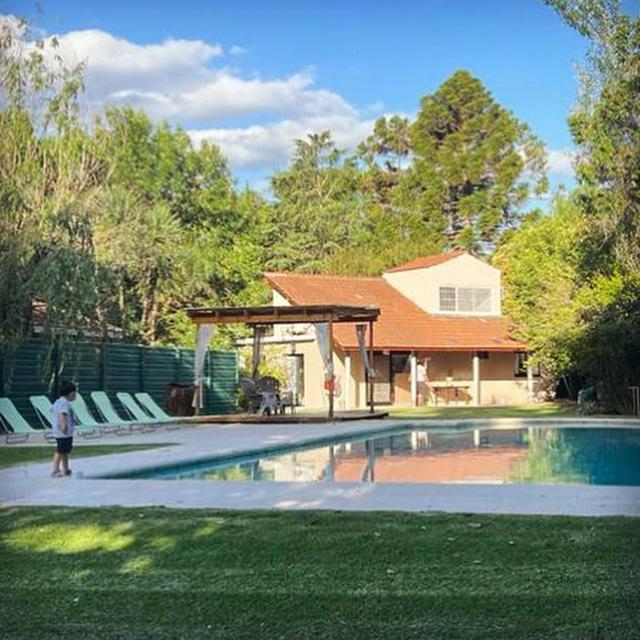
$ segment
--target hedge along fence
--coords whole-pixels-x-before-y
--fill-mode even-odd
[[[90,401],[89,393],[98,389],[107,392],[118,410],[120,406],[114,394],[120,391],[132,392],[146,391],[163,407],[165,403],[167,386],[171,384],[192,385],[194,376],[194,353],[193,349],[153,347],[141,345],[114,343],[66,342],[59,345],[48,343],[41,339],[33,338],[24,342],[15,349],[0,355],[0,397],[10,397],[22,415],[34,426],[39,426],[39,421],[29,402],[30,395],[46,395],[54,399],[61,380],[69,379],[77,382],[85,399]],[[229,413],[235,410],[238,373],[237,357],[235,353],[209,351],[205,360],[202,413],[213,414]]]

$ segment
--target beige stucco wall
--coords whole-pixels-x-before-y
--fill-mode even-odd
[[[328,409],[328,395],[324,389],[324,366],[317,341],[295,341],[295,352],[302,355],[304,359],[304,396],[303,409]],[[336,351],[333,358],[334,368],[334,373],[336,377],[336,394],[334,398],[334,406],[336,410],[344,410],[346,394],[345,362],[344,353]],[[351,403],[357,403],[359,391],[358,377],[359,377],[358,365],[355,363],[351,373],[356,376],[356,381],[351,380]],[[276,346],[267,344],[264,351],[266,359],[270,357],[270,353],[274,353]],[[291,351],[291,344],[286,346],[286,351]]]
[[[315,338],[315,331],[312,325],[274,325],[274,336],[286,342],[292,335],[299,339],[309,338],[309,341],[296,341],[295,346],[296,353],[304,355],[305,380],[304,385],[304,408],[313,409],[328,409],[328,395],[324,389],[324,367],[318,344]],[[366,408],[366,387],[363,363],[358,356],[352,358],[349,398],[346,390],[345,364],[346,354],[336,348],[333,359],[334,371],[336,378],[336,394],[334,398],[334,405],[336,410],[345,410],[347,399],[352,408]],[[273,289],[272,294],[272,305],[277,306],[290,306],[289,300]]]
[[[501,405],[526,404],[528,400],[527,378],[514,376],[514,355],[510,353],[491,352],[487,360],[480,360],[480,400],[482,405]],[[345,370],[346,354],[337,348],[334,354],[334,369],[337,383],[334,404],[336,410],[357,409],[367,409],[367,393],[364,369],[359,353],[351,352],[351,379],[347,379]],[[472,379],[472,352],[433,352],[418,354],[418,358],[429,357],[428,378],[430,382],[445,382],[449,376],[457,383],[468,385],[468,404],[473,405],[475,401]],[[324,389],[324,375],[322,359],[317,341],[295,342],[295,352],[304,356],[304,409],[326,410],[328,406],[328,396]],[[395,375],[395,406],[411,406],[410,379],[407,373]],[[283,352],[283,345],[272,345],[266,344],[264,357],[269,358]],[[426,399],[428,403],[433,404],[433,395],[427,388]],[[534,394],[538,389],[540,380],[534,379]],[[284,352],[290,351],[291,345],[285,345]]]
[[[439,313],[439,286],[479,286],[491,288],[492,292],[492,315],[501,315],[501,276],[499,270],[476,258],[467,254],[463,254],[444,263],[428,268],[386,273],[382,277],[391,285],[426,311],[430,313]]]
[[[471,256],[464,255],[432,268],[385,274],[387,281],[428,311],[438,310],[438,287],[447,284],[479,286],[488,286],[495,290],[494,296],[499,308],[500,286],[500,271]],[[295,335],[295,351],[304,355],[305,396],[304,409],[327,409],[328,397],[324,389],[324,374],[322,360],[313,327],[309,325],[275,325],[274,337],[286,344]],[[492,352],[487,360],[480,360],[480,383],[481,404],[523,404],[528,402],[527,379],[514,377],[514,354]],[[367,407],[367,394],[363,362],[358,353],[351,353],[351,378],[348,382],[345,376],[345,353],[336,348],[334,355],[334,369],[337,380],[337,393],[334,400],[336,410],[363,409]],[[435,352],[422,354],[417,357],[429,356],[428,377],[434,381],[444,381],[450,376],[456,381],[469,384],[470,403],[474,401],[472,381],[472,352]],[[410,380],[407,374],[396,375],[395,390],[397,407],[411,405]],[[288,301],[277,292],[273,291],[273,305],[289,305]],[[265,354],[269,353],[269,346],[265,344]],[[534,392],[539,386],[535,380]],[[351,390],[347,394],[347,384]]]
[[[490,352],[489,358],[480,360],[480,404],[484,405],[517,404],[525,404],[529,401],[526,377],[515,377],[514,372],[514,353]],[[452,377],[454,381],[466,383],[470,385],[469,389],[470,401],[475,401],[472,383],[473,374],[472,367],[472,352],[437,352],[424,354],[429,357],[428,378],[432,381],[445,381],[448,377]],[[534,379],[534,394],[537,390],[539,385],[538,379]]]

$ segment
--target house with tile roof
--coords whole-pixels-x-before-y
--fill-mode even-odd
[[[375,405],[414,406],[420,404],[520,404],[532,401],[538,391],[537,371],[526,366],[526,345],[514,337],[509,320],[501,314],[501,275],[499,270],[464,251],[422,257],[387,271],[379,277],[353,277],[295,273],[266,273],[264,277],[271,289],[273,305],[345,304],[380,307],[380,315],[375,325],[372,338],[373,359],[368,370],[358,340],[355,325],[335,324],[332,330],[333,343],[334,401],[337,408],[345,410],[367,407],[367,379],[372,376]],[[284,346],[288,364],[289,385],[303,406],[313,408],[326,407],[330,390],[323,385],[324,367],[314,328],[310,325],[279,325],[265,342]]]

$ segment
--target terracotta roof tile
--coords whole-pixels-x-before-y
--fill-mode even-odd
[[[413,260],[388,270],[387,272],[390,273],[432,267],[441,264],[466,253],[464,250],[460,249],[449,252],[438,254],[419,257]]]
[[[499,351],[514,351],[524,349],[524,345],[509,336],[509,321],[504,317],[471,317],[430,315],[424,311],[380,277],[356,277],[332,276],[292,273],[268,273],[264,275],[268,284],[293,304],[342,304],[375,305],[380,306],[381,314],[374,326],[374,344],[376,348],[388,350],[452,350],[463,351],[476,350]],[[354,328],[352,324],[335,324],[333,337],[341,348],[349,350],[357,349],[358,345]]]

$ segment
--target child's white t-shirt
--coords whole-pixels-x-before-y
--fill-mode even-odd
[[[54,438],[58,438],[73,437],[75,425],[75,416],[72,408],[68,400],[64,397],[59,397],[53,404],[51,410],[53,418],[53,434]],[[67,433],[65,434],[61,429],[61,414],[67,414]]]

